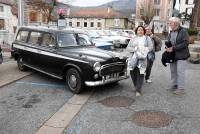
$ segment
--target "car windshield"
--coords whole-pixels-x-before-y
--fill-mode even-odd
[[[66,33],[62,32],[64,33],[59,33],[58,36],[58,46],[61,47],[76,46],[80,46],[93,45],[90,38],[87,34],[77,33]]]
[[[88,35],[93,38],[99,38],[100,36],[97,32],[93,31],[88,31]]]

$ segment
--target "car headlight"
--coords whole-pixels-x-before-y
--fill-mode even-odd
[[[93,66],[94,71],[98,72],[101,68],[101,64],[98,62],[96,62]]]

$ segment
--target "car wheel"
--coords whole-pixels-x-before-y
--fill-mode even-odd
[[[79,71],[75,70],[77,69],[72,68],[68,70],[66,74],[66,81],[67,87],[68,87],[71,92],[72,90],[72,92],[77,94],[81,92],[81,91],[84,87],[84,84],[80,74]]]
[[[19,57],[17,60],[17,64],[20,71],[26,71],[27,69],[27,68],[24,64],[22,57]]]

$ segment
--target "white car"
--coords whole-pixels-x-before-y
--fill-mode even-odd
[[[115,46],[118,47],[126,48],[126,47],[128,44],[131,38],[131,37],[120,36],[116,31],[107,30],[103,30],[104,34],[105,32],[106,37],[114,40],[119,40],[119,43]]]
[[[96,31],[100,37],[106,40],[112,40],[112,41],[114,45],[114,47],[121,45],[120,44],[120,40],[117,38],[113,38],[109,36],[102,30],[96,30]]]
[[[125,30],[121,30],[124,32],[128,33],[132,38],[135,37],[135,32],[132,30],[129,29]]]
[[[102,38],[96,31],[90,30],[86,30],[88,31],[85,31],[90,37],[91,38],[93,43],[94,43],[97,48],[105,49],[106,50],[113,50],[114,48],[113,40],[105,38]]]

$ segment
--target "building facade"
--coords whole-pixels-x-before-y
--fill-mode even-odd
[[[5,30],[7,32],[12,33],[16,30],[17,22],[17,17],[14,13],[13,15],[12,8],[12,2],[8,0],[0,0],[0,30]]]
[[[167,29],[167,25],[166,25],[169,18],[172,14],[172,12],[173,0],[136,0],[136,26],[139,25],[144,25],[144,21],[140,18],[143,16],[145,16],[149,17],[153,16],[152,20],[150,24],[150,25],[154,25],[154,32],[157,33],[161,33]]]
[[[2,45],[6,45],[11,44],[14,38],[14,33],[16,30],[18,22],[17,18],[17,14],[18,13],[14,12],[13,8],[14,8],[11,1],[9,0],[0,0],[0,44]]]
[[[181,0],[180,3],[180,12],[182,15],[181,19],[182,17],[182,23],[183,27],[189,28],[190,24],[190,20],[188,20],[184,17],[187,17],[189,14],[190,18],[192,14],[192,10],[194,7],[194,0]]]
[[[66,21],[68,26],[76,28],[87,29],[124,29],[128,28],[128,18],[115,11],[111,8],[106,8],[108,9],[83,9],[78,11],[74,11],[67,14],[66,17]]]
[[[194,0],[181,0],[180,3],[180,13],[183,13],[184,12],[188,14],[192,14],[192,10],[194,7]]]

